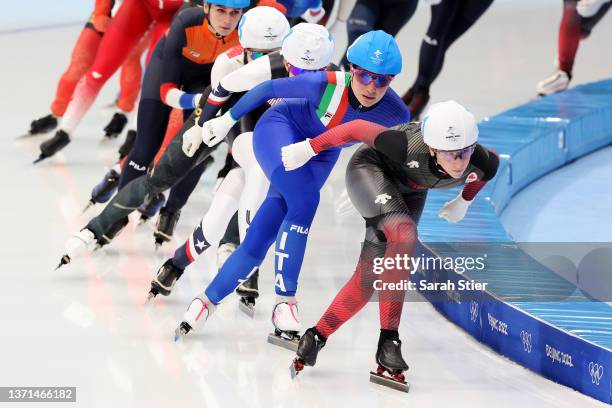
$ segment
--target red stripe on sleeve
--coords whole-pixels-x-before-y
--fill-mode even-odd
[[[385,127],[377,124],[360,119],[351,121],[333,128],[310,140],[310,143],[316,154],[328,148],[340,146],[347,143],[359,141],[367,144],[373,147],[376,137],[386,129]]]

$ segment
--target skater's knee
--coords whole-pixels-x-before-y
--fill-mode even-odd
[[[393,243],[397,244],[401,243],[406,244],[413,244],[417,238],[417,226],[416,224],[409,214],[403,213],[386,214],[379,222],[379,229],[383,232],[388,243]]]

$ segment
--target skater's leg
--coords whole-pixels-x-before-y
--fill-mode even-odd
[[[159,47],[146,70],[143,83],[141,98],[139,102],[137,122],[138,131],[135,143],[128,156],[127,165],[122,171],[119,188],[123,187],[130,181],[144,174],[147,168],[152,162],[162,143],[172,108],[166,105],[161,101],[159,91],[160,78],[163,62]]]
[[[347,24],[348,46],[349,46],[361,35],[374,29],[375,24],[379,17],[381,11],[380,8],[380,2],[377,0],[358,0],[353,9],[348,19]],[[340,64],[341,66],[348,67],[348,62],[346,58],[346,51]]]
[[[228,295],[243,281],[256,271],[274,240],[286,212],[286,206],[284,201],[272,187],[254,219],[244,240],[240,246],[228,259],[205,291],[206,296],[216,305]]]
[[[338,293],[316,325],[316,329],[318,333],[326,338],[332,334],[343,324],[353,317],[370,299],[374,291],[374,281],[379,276],[372,273],[373,267],[374,259],[384,256],[386,244],[381,238],[381,234],[377,233],[373,227],[366,228],[366,235],[355,271],[349,280]]]
[[[608,1],[602,5],[599,9],[596,14],[591,17],[585,18],[581,18],[581,24],[580,22],[581,30],[581,38],[584,39],[588,37],[595,26],[606,14],[612,5],[612,3]]]
[[[141,38],[139,42],[134,48],[128,56],[121,68],[120,77],[120,93],[117,103],[117,107],[124,112],[132,112],[135,104],[138,98],[142,80],[142,55],[149,45],[151,36],[147,34]]]
[[[473,26],[476,21],[483,15],[493,2],[493,0],[470,0],[462,3],[449,26],[447,33],[440,41],[441,52],[433,67],[429,77],[431,81],[429,85],[433,83],[442,70],[444,64],[445,54],[452,44]]]
[[[408,271],[403,274],[389,271],[382,273],[374,273],[375,259],[406,251],[411,255],[409,244],[413,245],[411,237],[416,237],[416,225],[427,193],[418,193],[420,207],[415,204],[407,205],[404,197],[394,183],[387,178],[381,167],[379,157],[369,149],[362,148],[353,155],[347,168],[346,179],[347,192],[354,206],[366,221],[366,233],[365,240],[356,270],[347,284],[343,287],[317,325],[317,329],[323,336],[327,337],[362,308],[370,298],[374,290],[374,280],[404,279]],[[380,305],[386,316],[397,316],[398,309],[397,305],[398,293],[392,296],[384,291],[379,291],[379,298],[384,305]],[[375,203],[376,197],[384,193],[392,197],[384,204]],[[399,296],[403,303],[403,291]],[[415,215],[411,218],[411,208]]]
[[[51,106],[51,111],[54,116],[60,117],[64,114],[76,87],[78,82],[91,66],[95,58],[98,47],[102,39],[102,34],[89,27],[85,27],[81,32],[72,52],[70,64],[58,82],[56,94]]]
[[[199,224],[194,230],[186,242],[180,247],[175,252],[172,262],[175,266],[184,269],[190,264],[194,262],[197,257],[201,255],[211,246],[217,246],[225,231],[229,222],[238,209],[238,201],[244,185],[244,179],[242,169],[236,168],[228,173],[227,177],[225,177],[218,191],[214,195],[211,205]]]
[[[382,30],[395,37],[404,26],[413,16],[419,0],[392,0],[390,1],[384,1],[378,18],[375,25],[374,29],[378,30]]]
[[[449,21],[452,21],[458,9],[461,2],[457,1],[444,1],[439,4],[431,6],[431,18],[430,23],[420,47],[418,74],[412,89],[425,90],[429,91],[429,87],[433,81],[432,75],[435,68],[444,51],[441,45],[442,40],[446,35],[450,26]]]
[[[253,132],[248,132],[240,135],[236,138],[232,146],[232,150],[234,159],[244,171],[245,179],[245,186],[240,198],[238,223],[241,239],[244,239],[247,230],[258,209],[263,201],[269,188],[269,182],[256,159],[253,149]]]
[[[121,65],[148,28],[151,20],[142,0],[125,0],[115,17],[111,20],[100,44],[94,62],[77,86],[74,95],[62,120],[61,129],[67,132],[71,133],[91,106],[101,88],[110,77]]]
[[[182,150],[182,136],[186,130],[193,126],[195,118],[193,114],[177,134],[160,160],[145,176],[141,176],[129,183],[123,188],[118,193],[104,209],[100,215],[91,220],[87,226],[97,237],[101,236],[109,227],[122,218],[128,215],[140,206],[147,196],[154,196],[168,189],[176,183],[196,165],[207,157],[215,149],[204,145],[201,146],[193,157],[186,156]]]
[[[275,251],[275,287],[277,295],[291,297],[296,295],[299,275],[305,252],[309,230],[315,215],[320,198],[318,184],[314,182],[314,174],[311,163],[288,173],[282,167],[272,174],[271,185],[280,191],[287,205],[287,213],[281,225],[277,235]]]
[[[581,18],[576,9],[576,5],[577,1],[569,1],[565,0],[563,4],[563,16],[559,27],[558,42],[558,62],[559,68],[569,74],[572,73],[574,61],[579,46],[580,38],[580,30]]]

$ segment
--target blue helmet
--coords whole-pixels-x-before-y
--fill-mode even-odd
[[[212,4],[225,7],[242,9],[245,8],[249,7],[250,3],[250,0],[205,0],[204,3],[207,4]]]
[[[351,63],[373,73],[387,75],[396,75],[400,73],[402,68],[402,56],[396,41],[392,36],[381,30],[367,32],[355,40],[347,50],[347,60]]]

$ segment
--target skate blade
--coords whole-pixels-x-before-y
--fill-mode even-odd
[[[71,260],[69,256],[67,255],[63,255],[59,263],[54,270],[55,271],[57,271],[59,269],[63,266],[68,264]]]
[[[186,334],[182,329],[181,331],[180,325],[176,330],[175,328],[174,337],[174,342],[182,342],[184,339],[186,335]]]
[[[370,372],[370,382],[381,385],[400,391],[408,393],[409,391],[410,384],[406,382],[401,382],[399,381],[384,375],[380,375],[374,372]]]
[[[39,157],[32,162],[32,164],[36,164],[46,159],[47,158],[41,155]]]
[[[252,305],[246,303],[241,299],[239,302],[239,309],[249,317],[253,319],[254,318],[255,310],[255,305],[250,306]]]
[[[15,140],[18,140],[25,139],[33,137],[42,135],[44,133],[39,133],[33,134],[29,132],[22,134],[15,137]]]
[[[83,209],[81,213],[82,214],[83,214],[90,208],[94,205],[95,205],[95,203],[91,201],[89,201],[85,207]]]
[[[267,340],[270,344],[281,347],[294,352],[297,352],[298,345],[299,341],[299,337],[289,340],[276,335],[274,333],[270,333]]]
[[[144,303],[144,306],[149,306],[153,304],[152,300],[155,299],[156,295],[154,293],[150,292],[149,293]]]
[[[298,358],[296,357],[292,362],[289,368],[291,377],[292,380],[296,378],[299,373],[303,370],[304,365],[298,362]],[[296,368],[296,364],[300,364],[302,368],[299,370]]]

